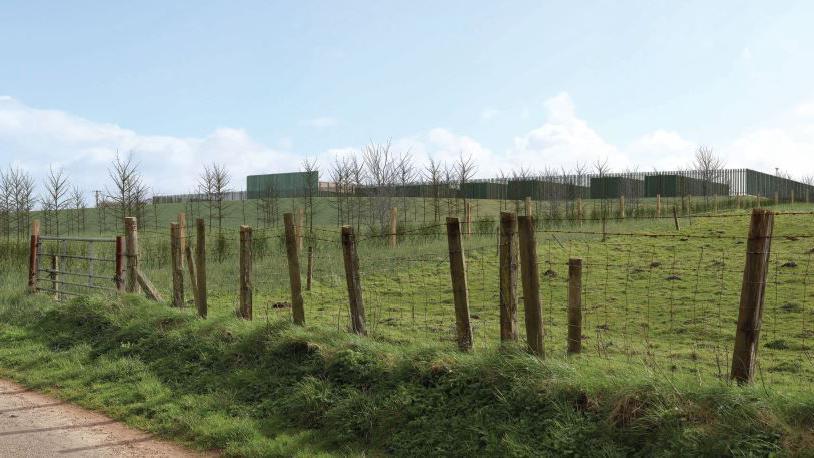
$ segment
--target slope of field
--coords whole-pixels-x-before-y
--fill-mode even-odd
[[[812,443],[814,365],[810,356],[814,288],[809,285],[810,258],[814,250],[814,215],[806,204],[777,207],[756,385],[744,389],[728,382],[749,216],[746,210],[679,218],[679,231],[672,217],[576,224],[549,222],[536,230],[546,335],[546,358],[543,362],[523,352],[523,307],[518,312],[521,334],[517,345],[499,345],[497,247],[494,218],[479,222],[465,242],[475,354],[462,354],[455,350],[455,326],[446,241],[442,225],[415,225],[401,232],[395,249],[376,231],[359,233],[358,242],[369,337],[347,334],[348,308],[338,233],[325,202],[304,245],[313,247],[313,288],[305,293],[306,327],[292,327],[287,267],[281,227],[254,227],[254,322],[237,319],[237,221],[230,221],[222,236],[208,239],[209,319],[195,319],[193,306],[177,309],[131,297],[93,296],[55,303],[49,297],[24,295],[25,248],[3,260],[0,320],[0,371],[164,436],[237,455],[346,454],[551,455],[726,455],[805,454]],[[567,259],[583,258],[583,355],[565,356]],[[169,236],[159,222],[159,231],[142,224],[140,234],[142,268],[166,297],[170,297]],[[167,205],[165,215],[170,220],[180,206]],[[481,216],[497,215],[496,204]]]

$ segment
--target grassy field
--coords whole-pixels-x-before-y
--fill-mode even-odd
[[[0,365],[3,374],[111,414],[143,428],[204,448],[217,448],[236,455],[346,454],[557,455],[701,454],[720,455],[806,454],[812,439],[812,303],[809,264],[814,247],[814,218],[808,205],[781,206],[776,218],[771,271],[767,289],[757,383],[751,388],[736,388],[726,380],[732,351],[749,212],[733,210],[713,217],[683,217],[677,232],[670,218],[610,222],[604,242],[600,223],[548,226],[537,232],[547,357],[544,363],[523,353],[523,308],[519,310],[521,344],[501,348],[498,339],[497,245],[493,227],[483,222],[465,243],[475,346],[472,356],[456,352],[447,247],[441,228],[414,229],[401,235],[397,249],[389,249],[384,238],[363,233],[358,238],[369,337],[348,335],[347,299],[338,237],[326,205],[316,216],[314,289],[305,292],[306,328],[291,326],[286,262],[279,228],[255,229],[254,322],[237,320],[237,223],[231,220],[220,250],[215,237],[209,243],[210,319],[195,320],[193,307],[178,309],[137,299],[98,296],[56,303],[44,296],[24,295],[24,250],[3,260]],[[567,258],[584,258],[583,356],[565,357]],[[168,230],[141,226],[143,269],[168,298],[170,285]],[[160,214],[169,221],[181,206],[168,205]],[[481,214],[499,210],[492,202]]]

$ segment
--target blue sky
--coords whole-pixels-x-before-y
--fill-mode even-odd
[[[605,158],[616,168],[686,167],[697,144],[711,145],[732,167],[783,168],[797,175],[814,174],[814,91],[813,2],[622,2],[479,2],[473,1],[345,2],[66,2],[6,1],[0,11],[0,166],[13,163],[41,176],[44,161],[62,165],[83,188],[95,185],[86,172],[101,173],[115,150],[136,154],[157,192],[176,192],[191,187],[201,162],[228,161],[238,184],[245,173],[294,169],[306,154],[317,157],[325,169],[336,154],[346,154],[367,142],[392,139],[396,148],[451,161],[461,150],[479,158],[483,177],[524,165],[539,169]],[[167,172],[167,157],[190,172],[183,177]]]

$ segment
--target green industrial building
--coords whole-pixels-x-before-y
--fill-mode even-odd
[[[728,196],[730,192],[730,185],[709,180],[705,180],[677,174],[658,174],[656,175],[647,175],[644,180],[645,192],[645,197],[655,197],[658,195],[665,197],[700,196],[711,196],[715,195]]]
[[[296,197],[305,195],[309,190],[313,195],[317,194],[319,183],[319,175],[317,171],[311,172],[296,172],[254,175],[247,176],[247,198],[252,199],[268,196],[283,197]]]
[[[642,180],[625,176],[605,176],[601,177],[590,177],[590,198],[595,199],[617,198],[623,196],[630,198],[643,197],[645,189],[645,182]]]

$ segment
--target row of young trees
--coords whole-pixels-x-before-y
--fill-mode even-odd
[[[371,143],[363,147],[358,155],[346,155],[336,158],[329,171],[334,197],[332,201],[335,208],[337,224],[346,224],[358,227],[364,225],[385,227],[389,220],[389,208],[398,207],[400,219],[406,223],[412,211],[414,221],[418,219],[419,206],[426,221],[428,212],[432,222],[439,223],[443,214],[459,214],[465,208],[467,203],[465,195],[456,191],[474,178],[477,167],[472,157],[461,152],[453,163],[445,163],[431,158],[423,167],[416,164],[410,152],[397,153],[393,151],[391,142],[383,143]],[[409,197],[425,197],[421,205]],[[423,189],[418,187],[417,182],[423,182]]]

